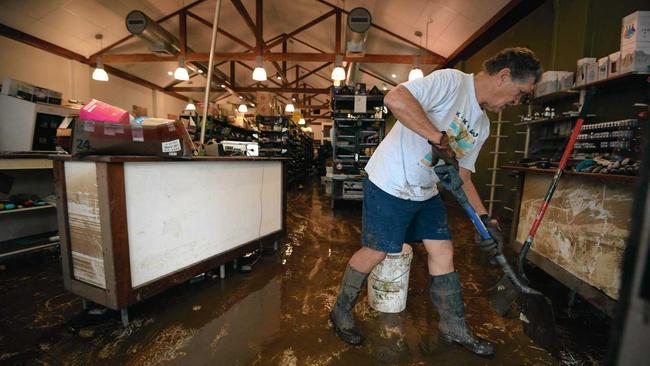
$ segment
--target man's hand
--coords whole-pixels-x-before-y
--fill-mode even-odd
[[[479,248],[488,254],[489,257],[493,257],[497,255],[502,254],[503,244],[503,235],[500,227],[497,220],[491,218],[487,215],[481,215],[481,220],[485,225],[492,238],[493,239],[481,240],[478,243]]]
[[[432,147],[432,164],[435,166],[440,159],[443,159],[446,163],[451,164],[457,168],[458,166],[455,153],[449,146],[449,138],[445,131],[440,133],[440,137],[436,141],[428,140],[429,143]]]

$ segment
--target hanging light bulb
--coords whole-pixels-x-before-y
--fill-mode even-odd
[[[99,58],[98,56],[96,64],[96,67],[92,74],[92,78],[93,80],[102,81],[108,81],[108,75],[104,69],[104,66],[100,56]]]
[[[300,118],[298,122],[299,125],[305,125],[306,123],[304,118]]]
[[[418,67],[413,67],[409,73],[408,78],[409,81],[424,77],[422,70]]]
[[[189,80],[189,75],[187,70],[185,67],[185,61],[183,56],[179,57],[179,64],[178,68],[174,71],[174,77],[176,80],[180,80],[184,81]]]
[[[288,103],[285,107],[285,112],[288,113],[293,113],[295,110],[294,105],[292,103]]]
[[[246,104],[240,104],[240,106],[238,108],[238,112],[242,113],[246,113],[248,112],[248,108],[247,108]]]
[[[331,79],[334,81],[341,81],[346,79],[346,75],[345,70],[341,65],[342,65],[342,56],[337,54],[335,64],[336,65],[331,74]]]
[[[256,81],[265,81],[267,80],[267,76],[266,71],[263,66],[263,60],[262,56],[257,56],[256,59],[256,63],[257,65],[253,72],[252,78]]]
[[[189,99],[188,103],[185,108],[185,110],[190,111],[196,111],[196,107],[192,99]]]

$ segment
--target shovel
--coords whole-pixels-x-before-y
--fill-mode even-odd
[[[529,298],[522,298],[518,296],[517,285],[512,283],[508,276],[503,276],[493,289],[489,297],[490,303],[496,312],[502,316],[509,312],[514,301],[519,297],[519,303],[521,312],[520,317],[524,323],[524,331],[529,337],[557,356],[557,341],[555,336],[554,317],[551,306],[547,310],[541,303],[531,302]],[[539,209],[526,239],[519,254],[518,261],[518,274],[527,285],[528,280],[525,274],[525,264],[527,254],[533,242],[536,233],[543,218],[573,150],[574,145],[581,130],[595,92],[591,90],[587,93],[584,103],[564,151],[558,167],[552,180],[543,202]],[[540,318],[550,321],[533,321]]]
[[[527,282],[522,281],[517,275],[507,261],[503,254],[499,254],[494,257],[495,262],[499,265],[508,281],[509,289],[516,295],[520,296],[526,310],[525,315],[524,328],[529,324],[542,330],[540,334],[529,335],[533,340],[553,354],[557,356],[559,352],[555,338],[555,324],[552,303],[540,292],[527,286]],[[463,183],[451,159],[443,153],[439,152],[440,159],[434,170],[441,183],[455,198],[468,215],[479,234],[482,240],[495,240],[491,235],[474,209],[469,202],[462,188]]]

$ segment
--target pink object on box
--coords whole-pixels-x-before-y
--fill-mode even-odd
[[[104,122],[112,122],[116,123],[129,124],[129,116],[128,112],[122,109],[100,101],[93,99],[81,108],[79,115],[81,120],[86,120]]]

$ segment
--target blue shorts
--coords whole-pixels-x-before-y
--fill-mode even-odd
[[[364,183],[364,193],[362,223],[363,228],[362,235],[362,245],[372,249],[389,253],[401,253],[403,243],[407,243],[426,239],[433,240],[451,240],[450,231],[448,225],[446,210],[439,194],[425,201],[414,201],[401,199],[385,192],[375,185],[366,177]]]

